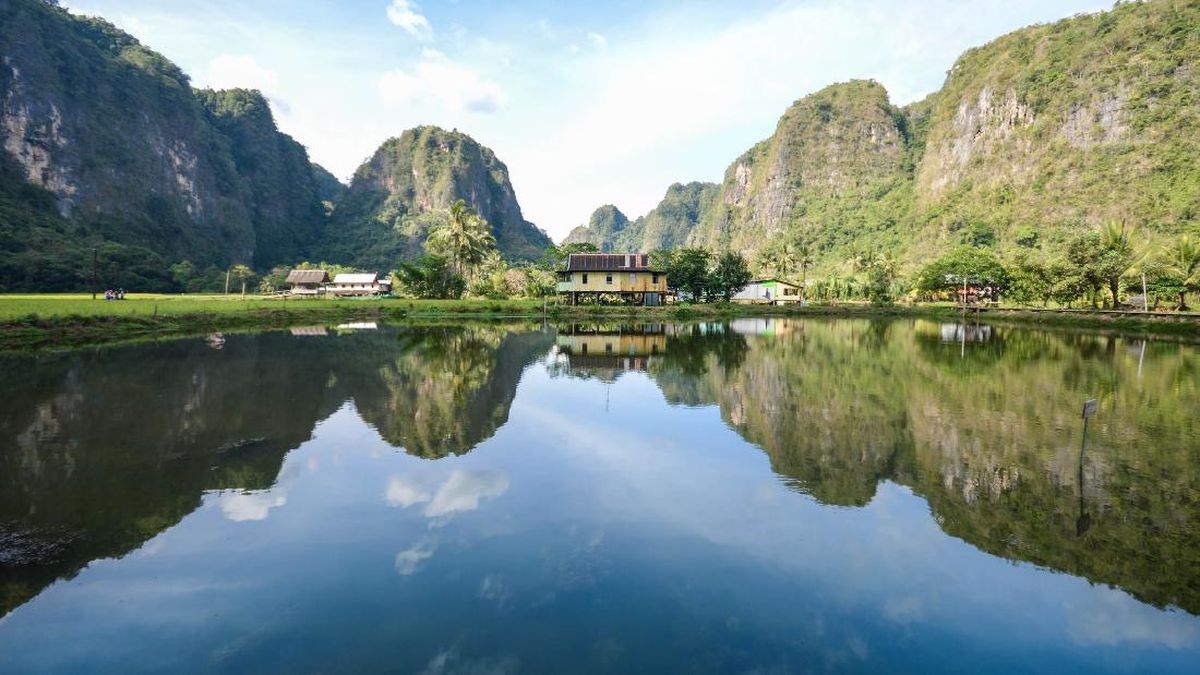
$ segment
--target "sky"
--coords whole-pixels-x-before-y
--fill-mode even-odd
[[[280,128],[306,146],[312,159],[346,181],[383,141],[424,123],[467,132],[505,162],[525,216],[558,241],[602,204],[614,204],[633,219],[654,207],[672,182],[719,181],[732,160],[769,135],[790,103],[831,83],[857,78],[874,78],[887,88],[894,104],[906,105],[939,88],[958,54],[1018,28],[1111,7],[1111,0],[789,0],[584,2],[455,0],[63,0],[73,12],[104,17],[181,66],[196,86],[258,88],[270,98]]]

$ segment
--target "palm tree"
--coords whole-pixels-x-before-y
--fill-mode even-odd
[[[801,271],[801,292],[803,297],[806,286],[807,269],[813,265],[813,255],[811,247],[807,241],[801,240],[798,244],[795,251],[795,259]]]
[[[1169,269],[1180,278],[1182,286],[1179,296],[1179,310],[1184,312],[1188,309],[1186,302],[1186,293],[1200,290],[1200,244],[1189,235],[1180,236],[1167,251],[1167,261]]]
[[[1102,273],[1112,297],[1112,306],[1115,310],[1118,306],[1120,280],[1141,263],[1148,255],[1150,249],[1136,250],[1133,243],[1133,229],[1127,227],[1124,222],[1108,221],[1100,229],[1100,243],[1104,256],[1102,263]]]
[[[463,199],[459,199],[451,207],[447,221],[429,235],[427,243],[432,250],[444,253],[450,260],[457,273],[465,278],[469,275],[472,268],[483,260],[490,250],[495,249],[496,241],[486,221],[471,211]]]
[[[759,267],[771,274],[786,280],[796,266],[796,255],[793,245],[787,240],[783,240],[767,248],[763,249],[759,257]]]

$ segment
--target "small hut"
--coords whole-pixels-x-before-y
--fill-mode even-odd
[[[325,286],[329,281],[329,276],[326,270],[303,270],[297,269],[289,272],[287,279],[291,296],[316,297],[324,293]]]

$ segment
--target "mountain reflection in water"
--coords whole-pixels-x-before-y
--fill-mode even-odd
[[[571,389],[571,396],[609,396],[617,381],[634,376],[656,388],[667,405],[718,411],[723,424],[761,451],[784,484],[827,507],[862,509],[878,498],[881,484],[903,485],[925,500],[940,530],[986,553],[1120,588],[1147,605],[1200,614],[1200,353],[1193,345],[1117,337],[911,321],[751,319],[725,323],[520,325],[475,324],[404,327],[304,328],[253,336],[228,336],[219,351],[197,340],[52,354],[0,357],[7,383],[0,400],[0,611],[10,614],[58,579],[71,579],[95,560],[122,557],[183,520],[212,495],[229,522],[264,521],[293,498],[277,486],[286,455],[312,440],[315,428],[347,405],[389,445],[414,457],[436,460],[467,454],[509,422],[522,378],[533,368],[555,381],[596,380],[602,389]],[[387,508],[413,510],[431,522],[429,533],[395,554],[395,573],[408,577],[426,568],[445,539],[433,525],[516,490],[506,471],[462,467],[440,472],[415,471],[387,478],[383,499]],[[1080,406],[1087,397],[1100,400],[1082,455]],[[480,592],[501,602],[508,591],[494,578]],[[580,416],[606,415],[608,399],[579,408]]]

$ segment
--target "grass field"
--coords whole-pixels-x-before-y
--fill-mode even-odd
[[[102,296],[93,301],[89,294],[55,294],[35,295],[0,295],[0,321],[35,316],[39,318],[119,316],[176,316],[192,314],[225,314],[253,312],[257,310],[294,312],[298,313],[377,308],[422,313],[500,313],[511,312],[528,313],[541,310],[542,300],[417,300],[361,298],[331,299],[287,299],[261,296],[205,295],[129,294],[124,301],[105,301]]]
[[[57,294],[53,295],[0,295],[0,351],[65,347],[207,334],[211,332],[277,329],[299,324],[367,320],[401,321],[469,318],[483,320],[545,316],[556,322],[620,321],[625,322],[712,319],[724,320],[744,316],[796,316],[864,318],[919,316],[933,320],[960,321],[963,313],[951,306],[928,305],[879,307],[862,304],[787,306],[712,304],[645,307],[611,305],[569,306],[536,299],[493,300],[327,299],[290,299],[256,296],[130,294],[125,301],[93,300],[85,294]],[[1166,333],[1190,340],[1200,339],[1200,315],[1144,315],[1132,313],[1004,308],[969,315],[970,320],[1119,333]]]

